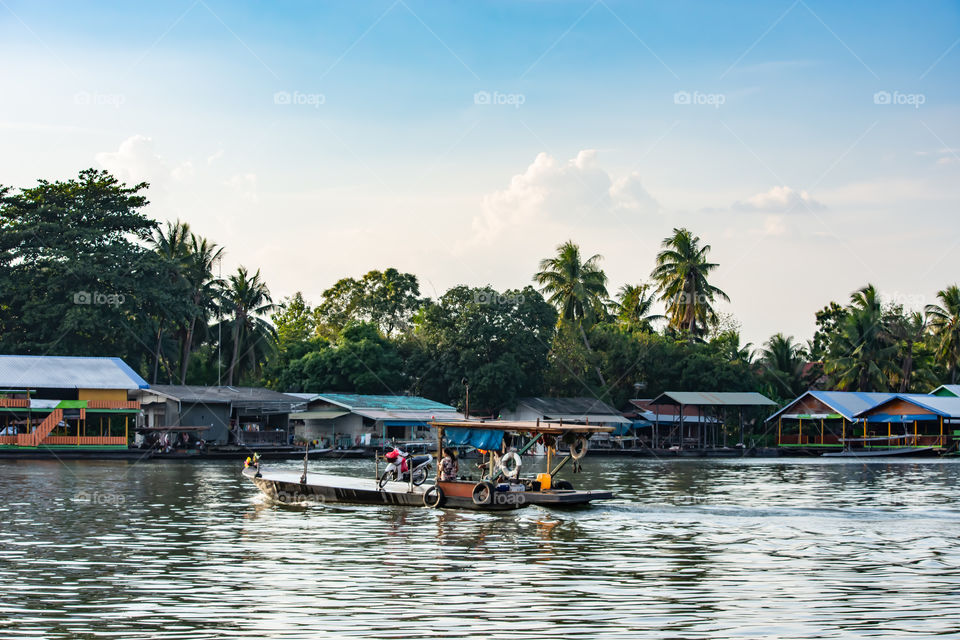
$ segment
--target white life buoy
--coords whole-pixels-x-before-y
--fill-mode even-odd
[[[582,458],[586,455],[588,448],[588,441],[586,437],[581,436],[570,446],[569,450],[571,458],[575,460],[578,460]]]
[[[519,474],[520,468],[522,464],[521,458],[516,452],[510,451],[502,456],[500,460],[500,470],[502,474],[508,478],[516,478]]]

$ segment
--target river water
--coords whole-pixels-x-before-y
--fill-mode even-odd
[[[553,511],[536,507],[496,514],[406,508],[335,505],[300,507],[267,504],[234,462],[0,462],[0,637],[7,638],[326,638],[701,638],[958,637],[960,633],[960,464],[936,460],[869,463],[815,460],[666,461],[588,458],[576,485],[614,488],[618,499],[585,509]],[[368,460],[311,462],[314,471],[372,476]],[[273,463],[274,468],[297,468],[297,463]]]

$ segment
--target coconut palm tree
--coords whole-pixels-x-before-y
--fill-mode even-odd
[[[925,311],[931,328],[937,339],[937,356],[946,366],[950,376],[951,384],[956,384],[958,371],[960,367],[960,288],[955,284],[938,292],[937,296],[941,304],[927,304]]]
[[[147,240],[147,243],[154,252],[162,257],[172,268],[173,278],[177,287],[182,286],[182,280],[190,250],[189,240],[191,233],[188,223],[178,220],[172,223],[168,221],[162,229],[158,228]],[[171,364],[164,355],[164,333],[168,330],[170,322],[179,323],[182,318],[170,318],[162,315],[154,321],[156,340],[154,354],[153,384],[157,382],[161,361],[163,361],[169,377],[173,377]]]
[[[184,275],[191,293],[192,312],[184,324],[181,348],[181,370],[180,383],[185,384],[189,363],[194,347],[197,324],[206,325],[219,306],[223,281],[213,275],[214,264],[222,258],[223,248],[218,246],[204,238],[191,233],[189,246],[190,250]]]
[[[786,391],[785,397],[797,397],[804,389],[803,373],[805,364],[806,353],[802,345],[794,342],[793,336],[785,336],[781,333],[777,333],[769,339],[761,350],[759,360],[765,371],[773,380],[777,389]]]
[[[853,293],[848,313],[841,321],[824,362],[824,371],[832,377],[837,388],[841,390],[862,391],[886,391],[890,381],[888,373],[896,368],[895,358],[897,346],[886,331],[883,311],[876,288],[872,285],[868,285]]]
[[[657,292],[665,303],[670,324],[675,329],[687,331],[690,335],[700,336],[706,328],[707,322],[713,313],[712,303],[718,298],[729,301],[727,294],[707,281],[708,275],[719,265],[706,261],[711,249],[710,245],[700,245],[700,239],[685,228],[675,228],[672,235],[664,239],[661,246],[663,250],[657,255],[655,268],[651,276],[658,286]]]
[[[651,285],[644,283],[636,285],[623,285],[618,292],[618,301],[612,305],[612,310],[623,326],[649,333],[653,332],[652,322],[663,319],[663,315],[652,313],[652,309],[655,299],[649,294]]]
[[[585,329],[606,314],[605,305],[608,295],[606,287],[607,277],[599,266],[602,256],[594,255],[585,260],[582,259],[579,246],[572,241],[568,241],[559,246],[556,257],[543,259],[539,264],[540,270],[533,278],[540,286],[540,291],[546,295],[548,301],[558,309],[560,322],[568,323],[578,329],[588,352],[592,352]],[[602,385],[607,386],[598,366],[596,370]]]
[[[230,318],[224,322],[224,326],[229,328],[232,355],[227,373],[227,384],[232,385],[242,359],[246,357],[252,369],[256,370],[259,356],[266,353],[267,345],[271,343],[273,338],[273,328],[263,317],[275,309],[268,287],[261,278],[259,269],[251,275],[245,267],[240,266],[236,274],[230,275],[223,291],[223,305]]]

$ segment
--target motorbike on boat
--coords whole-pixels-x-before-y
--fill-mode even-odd
[[[383,456],[388,462],[387,466],[379,479],[379,487],[383,488],[389,481],[410,482],[412,473],[412,483],[417,486],[423,484],[427,478],[430,465],[434,458],[430,454],[418,456],[412,456],[396,447],[391,451]]]

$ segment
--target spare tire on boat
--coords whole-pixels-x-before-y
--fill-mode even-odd
[[[479,505],[487,505],[491,503],[494,491],[494,486],[490,483],[485,481],[481,481],[474,486],[472,493],[472,499],[474,504]]]
[[[560,480],[552,483],[552,489],[559,490],[573,490],[573,485],[568,481],[564,480]]]
[[[438,485],[432,485],[427,488],[423,495],[423,505],[429,507],[434,508],[438,508],[443,505],[445,498],[443,490]]]
[[[580,436],[569,448],[569,452],[572,459],[577,460],[581,459],[586,455],[588,448],[588,441],[586,437]]]

